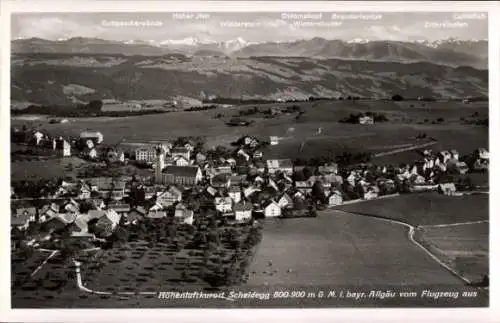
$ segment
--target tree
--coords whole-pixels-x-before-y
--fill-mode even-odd
[[[323,204],[325,203],[325,193],[324,188],[321,182],[320,181],[316,181],[313,186],[312,188],[312,192],[311,193],[314,199],[315,200]]]
[[[93,100],[88,103],[87,108],[93,112],[100,112],[102,108],[103,104],[104,103],[100,100]]]
[[[397,94],[396,94],[392,96],[392,100],[395,101],[403,101],[404,99],[401,95]]]

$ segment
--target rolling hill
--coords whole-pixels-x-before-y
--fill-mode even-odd
[[[65,104],[96,99],[140,100],[151,99],[166,99],[177,96],[198,98],[201,90],[208,96],[213,95],[232,98],[301,99],[311,96],[353,96],[385,98],[397,93],[406,97],[429,96],[440,98],[475,96],[485,96],[488,92],[488,71],[465,66],[453,67],[425,62],[406,63],[398,62],[306,57],[264,57],[187,56],[176,54],[157,56],[134,56],[103,54],[16,54],[12,55],[11,78],[11,97],[13,101],[30,102],[41,104]],[[83,91],[71,91],[67,89],[86,89]]]

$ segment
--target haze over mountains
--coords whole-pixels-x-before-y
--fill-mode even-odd
[[[178,40],[150,41],[139,40],[121,41],[115,41],[92,38],[77,37],[63,40],[49,40],[38,38],[18,39],[11,42],[12,53],[75,53],[114,54],[156,56],[176,53],[191,56],[217,56],[246,57],[254,56],[305,57],[333,58],[400,62],[426,62],[454,66],[469,66],[481,69],[487,69],[488,44],[487,40],[467,41],[452,39],[430,42],[425,41],[411,42],[385,41],[369,41],[361,39],[355,39],[350,41],[332,40],[317,37],[310,39],[287,42],[248,42],[241,38],[218,42],[190,37]]]

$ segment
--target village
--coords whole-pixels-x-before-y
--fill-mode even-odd
[[[12,229],[21,234],[25,242],[36,247],[45,241],[60,239],[62,232],[66,238],[100,242],[110,238],[117,229],[140,223],[144,219],[172,218],[179,224],[193,225],[209,211],[219,219],[240,224],[263,218],[316,217],[318,210],[397,194],[435,190],[446,195],[462,195],[461,191],[473,189],[470,183],[456,182],[454,175],[462,175],[470,172],[487,171],[489,160],[488,151],[481,147],[463,159],[456,150],[433,152],[429,149],[422,150],[421,159],[413,164],[374,166],[370,164],[360,164],[341,167],[333,161],[322,165],[297,165],[290,159],[266,159],[261,148],[272,143],[250,136],[244,136],[234,143],[234,147],[220,147],[210,150],[204,149],[203,143],[190,138],[179,138],[171,142],[139,143],[126,151],[117,147],[105,147],[103,135],[97,131],[85,131],[77,138],[54,137],[36,130],[15,130],[12,139],[35,149],[42,154],[51,154],[57,158],[66,158],[75,155],[90,162],[104,162],[111,166],[131,163],[150,170],[150,176],[115,176],[86,178],[74,180],[61,180],[56,186],[43,188],[34,196],[27,196],[12,186],[11,195],[13,206],[11,220]],[[17,200],[28,201],[20,207],[15,207]],[[29,201],[37,201],[30,206]]]

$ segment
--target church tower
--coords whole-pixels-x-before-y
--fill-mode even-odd
[[[161,146],[157,146],[159,147],[156,147],[156,153],[155,172],[155,183],[158,184],[162,184],[162,172],[165,166],[165,155]]]

